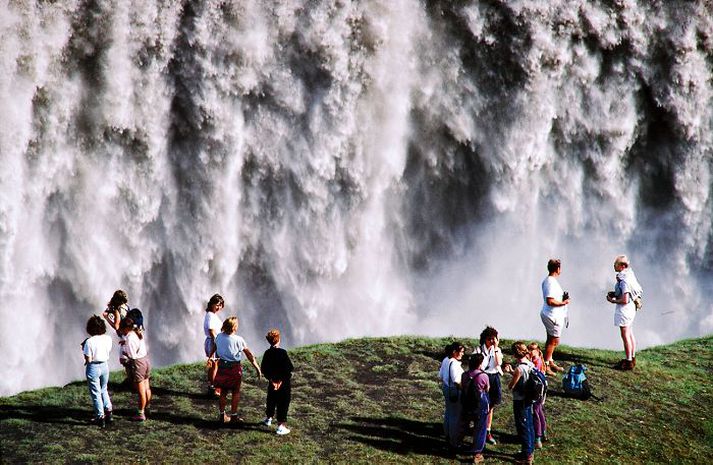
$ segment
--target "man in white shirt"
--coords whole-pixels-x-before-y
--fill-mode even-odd
[[[542,283],[543,305],[540,315],[547,332],[547,337],[544,356],[545,368],[546,374],[553,376],[555,371],[563,371],[565,370],[554,363],[553,359],[553,353],[559,342],[561,334],[566,324],[567,318],[567,306],[570,302],[568,294],[563,291],[557,279],[561,273],[561,261],[558,259],[550,259],[547,265],[548,275]]]

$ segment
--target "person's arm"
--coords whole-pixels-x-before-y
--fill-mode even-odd
[[[455,373],[453,366],[454,363],[460,363],[462,362],[456,359],[455,359],[450,363],[449,368],[449,379],[454,383],[459,390],[461,386],[461,380]]]
[[[508,389],[512,391],[514,389],[521,377],[521,371],[518,369],[514,369],[512,378],[508,384]]]
[[[564,306],[569,304],[570,303],[570,299],[569,298],[563,301],[558,300],[552,297],[547,297],[546,301],[548,306],[555,307]]]
[[[90,356],[88,355],[84,355],[84,365],[85,365],[89,364],[92,360]]]
[[[257,363],[256,359],[248,347],[243,347],[243,351],[248,359],[255,369],[257,373],[258,379],[261,379],[262,375],[262,373],[260,367]]]
[[[501,375],[503,374],[502,368],[501,367],[503,359],[502,351],[499,347],[499,338],[496,337],[495,340],[494,348],[494,352],[496,368],[497,372]]]

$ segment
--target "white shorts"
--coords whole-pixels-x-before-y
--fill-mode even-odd
[[[553,337],[560,337],[566,322],[566,316],[556,317],[552,317],[545,314],[541,312],[540,315],[543,323],[546,329],[547,335]]]
[[[634,321],[636,314],[636,310],[635,306],[633,302],[626,305],[617,305],[615,310],[614,317],[614,322],[615,326],[622,327],[626,327],[631,325]]]

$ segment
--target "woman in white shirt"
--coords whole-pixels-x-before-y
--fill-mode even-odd
[[[564,368],[557,365],[553,359],[553,355],[555,348],[559,345],[561,333],[566,325],[567,319],[567,306],[570,302],[568,293],[564,292],[557,279],[561,273],[561,261],[558,259],[550,259],[547,264],[548,276],[542,281],[543,306],[540,313],[541,319],[546,329],[547,337],[544,354],[545,370],[546,375],[554,375],[556,371],[564,371]]]
[[[460,398],[461,379],[464,372],[461,361],[465,350],[463,345],[455,341],[451,346],[451,352],[449,355],[448,360],[442,363],[443,368],[439,374],[441,380],[445,403],[444,416],[444,421],[446,438],[452,448],[457,448],[461,443],[463,436],[463,429],[461,425],[461,418],[462,404]]]
[[[221,330],[222,321],[216,314],[224,308],[224,300],[222,296],[218,294],[214,294],[209,300],[206,307],[203,328],[205,336],[204,347],[205,354],[207,358],[206,368],[209,385],[210,390],[216,395],[220,395],[220,390],[215,388],[214,382],[218,367],[217,359],[210,355],[215,352],[215,338]]]
[[[111,337],[106,334],[106,325],[100,316],[94,315],[87,322],[86,329],[90,337],[82,343],[84,358],[86,378],[94,410],[94,418],[92,422],[103,428],[106,422],[111,422],[112,406],[107,387],[109,376],[108,360],[112,345]]]
[[[121,321],[119,333],[125,337],[120,342],[122,345],[122,359],[126,360],[125,365],[128,380],[132,382],[138,394],[138,410],[136,415],[131,418],[132,421],[146,421],[145,409],[150,402],[152,396],[149,382],[151,367],[146,341],[142,330],[135,325],[130,316]]]

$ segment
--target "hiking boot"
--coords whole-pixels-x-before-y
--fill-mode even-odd
[[[543,447],[541,438],[536,438],[534,445],[535,449],[542,449],[542,447]]]
[[[497,441],[496,441],[491,433],[488,433],[486,437],[486,443],[495,446],[493,445],[497,445]]]
[[[139,413],[130,418],[131,421],[138,422],[142,422],[146,421],[146,417],[144,413]]]
[[[635,368],[636,364],[636,357],[633,357],[632,360],[632,368]]]
[[[634,366],[633,361],[628,360],[624,360],[621,366],[620,370],[625,371],[630,371],[634,369]]]
[[[240,417],[236,414],[232,414],[230,415],[230,419],[229,421],[232,426],[240,425],[244,424],[244,419]]]
[[[481,463],[485,461],[484,457],[482,453],[477,453],[479,454],[475,454],[473,458],[473,463]]]
[[[534,463],[534,454],[531,454],[527,455],[521,452],[515,455],[515,463],[521,464],[525,464],[530,465]]]
[[[289,434],[291,430],[284,425],[284,424],[280,424],[276,430],[276,434],[279,435],[285,435]]]
[[[271,417],[267,417],[260,423],[265,426],[270,427],[272,423],[272,419]]]
[[[111,424],[113,421],[113,411],[111,410],[105,410],[104,413],[105,423],[107,424]]]
[[[627,362],[626,359],[623,359],[613,365],[613,368],[617,370],[621,370],[624,364]]]
[[[554,361],[555,360],[550,360],[549,365],[549,366],[552,371],[559,372],[564,372],[564,368],[557,365]]]

